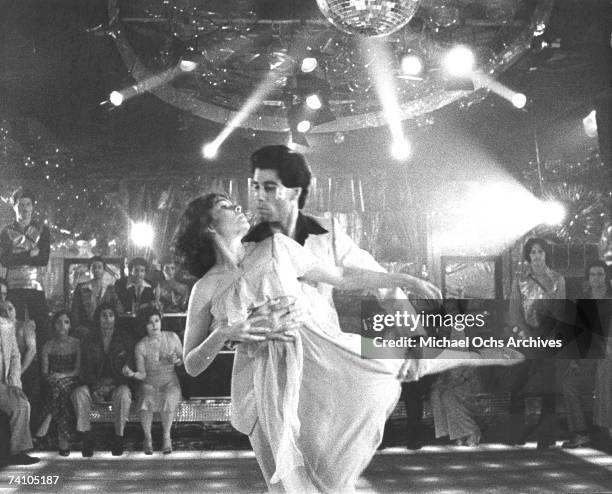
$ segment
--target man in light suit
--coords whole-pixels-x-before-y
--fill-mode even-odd
[[[21,359],[13,325],[10,320],[0,317],[0,410],[9,417],[10,439],[10,456],[0,462],[16,465],[30,465],[38,462],[39,458],[29,456],[26,452],[33,447],[29,424],[30,418],[30,405],[26,396],[21,389]]]

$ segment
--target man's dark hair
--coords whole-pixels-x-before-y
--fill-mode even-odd
[[[27,198],[31,199],[32,203],[34,203],[36,198],[32,190],[22,187],[18,187],[11,195],[10,202],[13,207],[16,205],[21,198]]]
[[[89,260],[89,267],[91,268],[92,265],[97,262],[102,263],[103,267],[106,268],[106,263],[103,257],[95,255],[96,256],[92,256]]]
[[[142,266],[146,268],[144,269],[148,269],[149,265],[147,261],[144,258],[140,257],[136,257],[132,259],[131,259],[128,264],[128,270],[130,273],[134,266]]]
[[[551,267],[552,261],[552,249],[549,243],[543,238],[534,237],[529,239],[528,239],[523,248],[523,259],[529,263],[531,263],[531,259],[530,254],[532,249],[534,245],[539,245],[545,254],[545,262],[546,266]]]
[[[288,188],[301,187],[301,193],[298,199],[298,208],[301,209],[304,207],[308,193],[312,174],[308,165],[303,155],[293,151],[285,145],[271,145],[260,148],[251,155],[251,170],[253,174],[256,169],[268,169],[276,171],[283,185]]]

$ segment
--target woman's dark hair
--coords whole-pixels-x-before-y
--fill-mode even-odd
[[[588,281],[589,281],[590,273],[591,268],[598,267],[603,269],[605,277],[605,281],[606,293],[610,293],[612,290],[610,286],[611,273],[609,268],[605,262],[600,260],[594,260],[587,264],[585,271],[584,281],[585,283],[585,292],[590,292],[590,287]]]
[[[146,327],[149,322],[150,318],[154,315],[158,315],[161,321],[162,318],[162,314],[157,308],[153,307],[145,307],[138,311],[136,319],[136,329],[137,333],[141,336],[145,336],[147,333]]]
[[[93,318],[94,326],[97,330],[100,330],[100,319],[102,311],[107,310],[111,310],[115,317],[115,321],[117,318],[117,312],[115,307],[113,304],[106,302],[102,302],[95,310]]]
[[[214,244],[208,228],[212,223],[211,212],[216,202],[221,199],[229,199],[225,194],[215,193],[209,193],[190,202],[180,219],[175,236],[174,254],[177,262],[193,276],[200,278],[216,263]]]
[[[298,199],[298,208],[301,209],[305,206],[311,180],[311,171],[303,155],[293,151],[285,145],[271,145],[260,148],[251,155],[251,164],[252,174],[257,169],[270,169],[276,171],[281,182],[287,188],[301,187],[301,193]]]
[[[13,303],[8,300],[4,301],[0,301],[0,317],[4,317],[5,318],[10,319],[8,311],[8,303],[12,304]]]
[[[526,262],[531,263],[530,253],[533,246],[537,244],[541,247],[545,254],[545,262],[548,267],[550,267],[550,265],[552,254],[552,250],[550,246],[546,240],[541,238],[535,237],[528,239],[523,248],[523,257]]]
[[[57,322],[62,315],[66,315],[70,321],[72,327],[72,323],[70,313],[65,309],[60,309],[54,313],[51,319],[51,329],[53,333],[55,330],[55,326]]]

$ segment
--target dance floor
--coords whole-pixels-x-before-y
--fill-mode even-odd
[[[470,493],[479,492],[508,493],[523,492],[546,493],[595,493],[612,492],[612,456],[589,447],[569,451],[557,448],[542,453],[535,450],[535,442],[520,447],[486,444],[473,448],[450,446],[427,446],[415,453],[401,448],[391,448],[378,452],[358,484],[357,492],[403,492]],[[42,462],[30,467],[8,467],[0,471],[0,492],[53,492],[61,493],[96,492],[261,493],[266,490],[252,451],[211,451],[177,451],[167,457],[158,452],[149,457],[140,452],[127,452],[122,458],[112,457],[108,452],[97,452],[93,459],[85,459],[74,451],[69,458],[59,458],[55,452],[39,452]],[[56,485],[27,485],[10,483],[12,477],[27,480],[49,476],[58,476]]]

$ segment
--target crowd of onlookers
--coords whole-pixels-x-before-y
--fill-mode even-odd
[[[46,436],[52,423],[56,429],[59,455],[68,456],[71,432],[75,430],[81,433],[83,456],[92,456],[94,447],[90,421],[91,402],[112,402],[115,434],[112,451],[113,455],[122,455],[124,448],[124,429],[134,402],[140,415],[145,439],[143,449],[146,454],[153,454],[151,432],[154,412],[160,413],[163,432],[163,453],[172,453],[170,429],[182,393],[175,366],[182,365],[182,348],[180,336],[172,331],[162,331],[162,314],[185,312],[189,296],[189,286],[176,279],[176,268],[173,262],[164,263],[162,271],[150,270],[145,258],[133,258],[128,265],[129,275],[114,281],[102,257],[95,256],[89,260],[90,279],[77,284],[72,296],[69,310],[60,310],[54,313],[47,326],[30,319],[18,319],[6,280],[0,277],[0,323],[3,329],[2,351],[10,357],[0,360],[0,370],[10,371],[7,389],[14,404],[4,410],[9,415],[11,436],[23,438],[12,442],[9,460],[13,463],[30,463],[36,459],[24,453],[32,447],[31,430],[37,439]],[[21,419],[14,418],[12,410],[21,410]],[[14,338],[15,346],[9,348]]]

